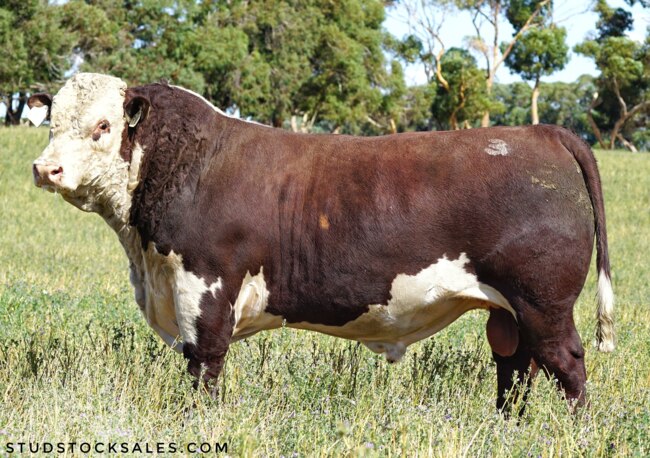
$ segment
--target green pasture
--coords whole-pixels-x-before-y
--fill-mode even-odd
[[[515,456],[551,457],[562,456],[650,456],[650,155],[619,152],[597,152],[604,187],[616,304],[617,350],[612,354],[599,354],[592,345],[596,309],[593,267],[576,309],[576,321],[586,348],[589,406],[571,415],[552,384],[543,377],[536,378],[525,415],[520,420],[503,418],[495,412],[496,383],[495,368],[483,330],[488,315],[480,311],[469,313],[435,337],[412,346],[401,363],[393,366],[356,343],[289,329],[262,333],[232,345],[221,381],[218,401],[192,389],[182,356],[166,348],[146,324],[135,303],[128,279],[128,264],[115,235],[98,215],[82,213],[56,196],[33,187],[30,166],[47,142],[47,129],[0,128],[0,457],[9,454],[8,444],[30,442],[177,443],[181,453],[187,443],[227,443],[229,456]]]

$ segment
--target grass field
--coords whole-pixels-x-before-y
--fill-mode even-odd
[[[505,419],[495,412],[496,382],[495,371],[484,330],[487,314],[478,311],[468,314],[431,339],[412,346],[401,364],[391,365],[358,344],[313,333],[284,329],[260,334],[232,346],[220,384],[220,399],[215,401],[193,390],[183,357],[166,348],[145,323],[132,297],[126,258],[114,234],[97,215],[82,213],[54,195],[35,189],[29,168],[48,140],[46,129],[2,128],[0,140],[0,456],[6,455],[19,442],[70,442],[148,444],[176,443],[181,454],[191,443],[226,444],[231,456],[597,456],[650,456],[650,222],[650,155],[618,152],[597,153],[603,177],[615,293],[618,348],[613,354],[599,354],[592,346],[596,307],[593,265],[584,291],[576,307],[576,322],[586,347],[589,407],[571,415],[550,381],[537,377],[527,410],[521,421]]]

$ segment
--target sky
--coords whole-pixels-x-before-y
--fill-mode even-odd
[[[567,41],[570,48],[587,38],[590,33],[594,33],[597,16],[592,10],[595,0],[555,0],[554,18],[557,23],[567,28]],[[441,32],[442,38],[446,48],[457,46],[465,47],[466,38],[474,33],[469,13],[459,13],[446,16]],[[570,82],[574,81],[581,75],[587,73],[595,76],[598,72],[592,60],[571,51],[569,61],[565,69],[542,79],[546,82],[554,82],[559,81]],[[634,29],[628,36],[638,41],[643,41],[646,35],[646,30],[650,25],[650,8],[644,10],[638,3],[632,10],[621,0],[609,0],[610,7],[623,7],[632,12],[634,20]],[[385,29],[398,38],[402,38],[409,33],[405,12],[402,7],[393,7],[388,10],[386,19],[384,23]],[[426,79],[422,66],[410,65],[405,68],[405,75],[408,85],[425,83]],[[497,82],[506,83],[521,81],[520,76],[512,75],[503,64],[499,69],[496,76]],[[500,24],[500,34],[503,41],[512,36],[513,31],[507,20],[502,20]],[[0,103],[0,118],[4,118],[5,110],[5,105]],[[482,60],[477,59],[480,66]],[[26,116],[28,108],[22,116]]]
[[[592,11],[595,0],[555,0],[554,5],[554,21],[567,29],[567,42],[571,50],[576,44],[585,40],[590,33],[594,33],[598,15]],[[441,31],[442,40],[446,48],[455,47],[466,47],[466,38],[475,34],[469,13],[464,12],[453,15],[446,15]],[[544,78],[543,81],[550,82],[562,81],[567,82],[575,81],[579,76],[586,73],[596,76],[598,72],[592,60],[571,51],[569,62],[564,69]],[[634,8],[630,8],[623,0],[609,0],[610,7],[621,7],[632,12],[634,21],[634,29],[629,35],[633,40],[644,41],[646,34],[646,30],[650,25],[650,8],[645,10],[637,3]],[[402,7],[393,7],[388,10],[384,26],[392,34],[398,38],[402,38],[409,33],[406,11]],[[422,66],[412,65],[405,69],[407,84],[419,84],[427,82]],[[511,74],[505,65],[501,65],[496,76],[497,82],[506,83],[521,81],[519,76]],[[500,41],[505,41],[512,36],[513,30],[507,20],[502,19],[499,25],[500,29]],[[488,28],[483,28],[482,32],[486,37],[490,37]],[[482,59],[478,58],[479,67],[482,63]]]

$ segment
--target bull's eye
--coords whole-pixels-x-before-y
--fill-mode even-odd
[[[92,135],[92,139],[95,141],[99,140],[102,134],[111,132],[110,131],[110,124],[107,120],[103,120],[98,123],[98,124],[94,130]]]

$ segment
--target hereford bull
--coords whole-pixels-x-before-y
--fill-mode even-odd
[[[356,340],[393,362],[402,358],[408,346],[441,330],[470,309],[488,309],[487,336],[498,369],[498,408],[505,405],[507,393],[534,363],[555,377],[569,399],[584,400],[585,390],[584,350],[573,321],[573,306],[585,282],[596,238],[599,300],[597,337],[600,350],[613,350],[613,304],[602,192],[597,165],[589,147],[568,131],[554,126],[510,127],[448,132],[409,133],[369,138],[335,135],[296,134],[229,117],[195,93],[163,83],[128,88],[121,79],[97,74],[77,74],[53,98],[43,93],[32,96],[29,103],[34,116],[51,114],[51,140],[32,168],[36,186],[56,192],[79,209],[99,213],[117,234],[128,256],[135,298],[150,326],[171,346],[184,353],[191,374],[206,381],[218,376],[230,343],[264,330],[285,326]]]

